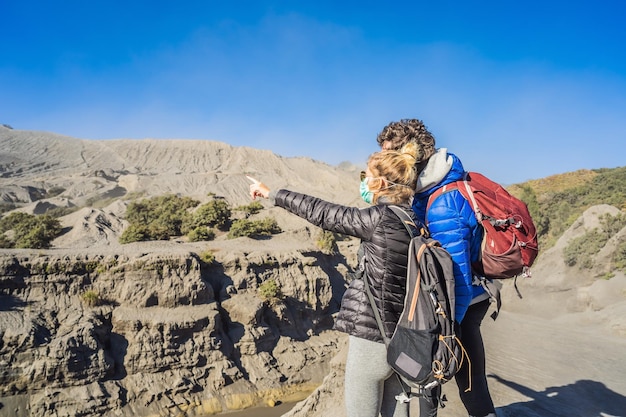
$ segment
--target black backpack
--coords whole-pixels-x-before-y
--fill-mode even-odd
[[[366,279],[364,279],[366,291],[387,348],[387,360],[389,364],[399,376],[404,386],[410,387],[410,392],[419,395],[425,390],[449,382],[462,365],[466,357],[466,352],[455,333],[454,316],[455,300],[453,266],[451,255],[436,240],[429,238],[423,229],[418,230],[410,216],[401,207],[389,206],[401,220],[412,238],[409,244],[405,300],[402,314],[391,339],[386,338],[379,312]]]

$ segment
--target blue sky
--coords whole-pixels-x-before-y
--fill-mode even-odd
[[[0,0],[0,121],[16,129],[47,131],[84,139],[112,139],[173,138],[218,140],[233,145],[267,149],[284,156],[305,156],[332,164],[347,161],[362,164],[377,147],[375,137],[387,123],[403,118],[421,118],[435,135],[438,147],[446,147],[461,158],[467,170],[480,171],[505,185],[579,169],[611,168],[626,165],[626,2],[622,1],[410,1],[169,1],[65,0],[54,1]]]

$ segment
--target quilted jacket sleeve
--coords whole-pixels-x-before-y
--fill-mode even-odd
[[[381,214],[378,210],[362,209],[340,205],[323,200],[319,198],[303,194],[282,189],[277,192],[275,198],[275,204],[323,229],[356,237],[365,240],[371,240],[375,225],[377,224]]]

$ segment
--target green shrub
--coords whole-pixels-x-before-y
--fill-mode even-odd
[[[124,244],[133,242],[150,240],[150,234],[147,227],[139,224],[130,224],[123,232],[119,239],[120,243]]]
[[[244,213],[246,218],[250,216],[258,213],[264,208],[262,204],[258,201],[254,201],[249,204],[244,206],[237,207],[237,209],[235,210],[241,211]]]
[[[22,227],[28,229],[34,222],[34,216],[23,212],[13,212],[7,216],[0,219],[0,231],[5,232],[9,230],[14,230],[17,234]]]
[[[190,242],[205,241],[212,241],[215,237],[215,232],[206,226],[199,226],[192,230],[187,235]]]
[[[282,231],[274,218],[265,218],[265,219],[252,221],[245,219],[239,219],[234,221],[230,229],[228,236],[230,238],[235,238],[245,236],[254,238],[256,237],[269,236],[272,234],[280,233]]]
[[[189,209],[197,206],[199,202],[188,197],[180,197],[173,195],[166,195],[138,201],[131,202],[128,207],[126,213],[126,220],[130,223],[128,228],[124,231],[120,239],[120,243],[128,243],[137,241],[154,240],[166,240],[172,237],[183,235],[182,226],[190,221],[191,216]]]
[[[190,220],[184,225],[183,230],[193,230],[199,227],[216,227],[221,230],[224,230],[230,222],[231,211],[227,202],[222,199],[214,199],[200,206],[188,220]]]
[[[622,209],[626,209],[626,166],[613,169],[601,169],[590,171],[584,176],[582,181],[565,182],[546,190],[545,186],[562,178],[567,178],[569,174],[563,174],[554,178],[550,177],[535,182],[535,190],[544,190],[536,195],[539,205],[537,213],[531,211],[538,230],[540,241],[540,247],[546,248],[553,244],[574,221],[589,207],[599,204],[608,204]]]
[[[0,220],[0,232],[3,236],[0,243],[4,247],[29,248],[42,249],[50,247],[50,242],[60,235],[63,230],[59,221],[53,217],[47,214],[38,216],[20,212],[14,212]],[[12,239],[3,234],[10,230],[13,231]]]
[[[594,265],[593,260],[593,256],[599,252],[606,243],[608,239],[597,229],[592,230],[583,235],[571,240],[563,252],[564,260],[565,264],[569,266],[577,265],[581,268],[592,269]]]
[[[207,250],[198,255],[201,261],[209,265],[213,264],[215,260],[215,256],[213,252],[214,251]]]
[[[613,253],[612,260],[613,264],[617,270],[622,271],[626,273],[626,240],[622,240],[618,245],[615,252]]]
[[[1,234],[0,235],[0,248],[13,248],[14,246],[14,242],[10,239],[3,233]]]
[[[336,243],[337,239],[335,234],[333,232],[322,230],[318,235],[316,242],[316,245],[323,253],[331,255],[338,253],[338,248]]]
[[[94,307],[100,304],[101,301],[98,293],[92,290],[89,290],[82,294],[82,301],[89,307]]]
[[[283,297],[280,286],[275,279],[268,279],[262,283],[259,287],[259,293],[261,297],[264,301],[268,301],[281,300]]]
[[[540,235],[547,233],[550,223],[549,219],[541,210],[538,202],[537,197],[534,191],[531,187],[527,185],[523,185],[521,188],[521,193],[519,197],[527,206],[532,219],[535,225],[537,234]]]
[[[600,222],[602,231],[610,238],[622,230],[626,225],[626,213],[618,213],[617,215],[613,216],[607,213],[600,217]]]
[[[574,239],[564,248],[563,254],[566,265],[571,266],[577,265],[582,268],[591,269],[594,267],[593,257],[598,254],[608,241],[612,237],[626,226],[626,215],[620,213],[615,216],[608,214],[603,215],[599,218],[600,222],[600,227],[593,229]],[[620,260],[624,254],[619,251],[614,252],[613,261],[615,265],[620,264]]]

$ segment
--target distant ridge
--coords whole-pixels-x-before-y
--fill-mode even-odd
[[[34,186],[44,190],[59,187],[69,190],[62,195],[81,204],[87,200],[97,198],[104,190],[119,186],[129,192],[141,192],[147,196],[171,193],[200,197],[213,193],[223,197],[233,204],[241,204],[247,201],[247,181],[244,174],[255,175],[272,187],[285,186],[339,202],[348,203],[356,202],[358,182],[354,173],[357,169],[346,164],[336,167],[305,157],[283,157],[266,150],[259,150],[247,147],[235,147],[225,143],[207,140],[155,139],[131,140],[86,140],[45,132],[15,130],[0,126],[0,188]],[[31,201],[14,201],[20,203],[28,203]]]

